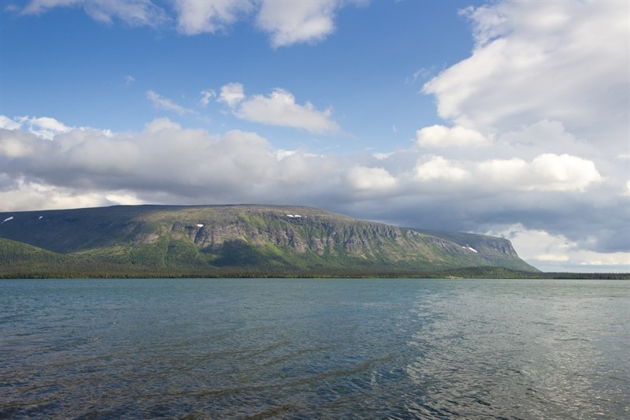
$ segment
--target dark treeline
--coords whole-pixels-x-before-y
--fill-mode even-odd
[[[275,271],[249,270],[245,268],[217,269],[212,271],[204,270],[154,270],[143,268],[131,271],[127,270],[90,268],[77,269],[73,268],[53,270],[26,268],[18,271],[4,272],[0,266],[0,279],[89,278],[217,278],[429,278],[460,279],[473,278],[507,279],[595,279],[630,280],[630,273],[545,273],[541,272],[537,273],[510,270],[500,267],[479,267],[456,269],[441,271],[430,271],[412,272],[403,270],[397,271],[374,271],[364,272],[356,270],[288,271]]]

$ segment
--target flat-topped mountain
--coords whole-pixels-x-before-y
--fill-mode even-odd
[[[538,271],[520,259],[508,240],[482,235],[419,230],[360,220],[334,213],[308,207],[251,205],[206,206],[158,206],[145,205],[61,210],[14,212],[0,213],[0,276],[154,276],[293,275],[420,275],[424,272],[487,267],[533,272]]]

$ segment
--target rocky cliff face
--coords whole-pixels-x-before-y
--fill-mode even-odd
[[[353,219],[342,215],[305,207],[263,206],[196,206],[180,207],[158,206],[120,206],[105,208],[34,212],[0,213],[0,220],[11,219],[0,225],[0,238],[6,238],[67,255],[90,255],[120,264],[157,264],[163,267],[192,265],[196,267],[233,266],[250,266],[309,269],[332,267],[355,269],[370,267],[381,270],[420,270],[468,267],[498,266],[518,270],[535,270],[520,259],[509,242],[505,239],[469,234],[422,231]]]

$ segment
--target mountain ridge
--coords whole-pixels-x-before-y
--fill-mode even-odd
[[[29,272],[36,265],[23,255],[19,264],[1,257],[19,244],[29,245],[35,249],[19,248],[25,253],[57,260],[60,272],[77,272],[100,275],[108,271],[132,275],[153,271],[164,274],[186,273],[213,276],[223,273],[250,272],[275,274],[292,273],[303,275],[338,275],[408,274],[478,267],[494,267],[525,272],[539,271],[521,260],[508,240],[489,236],[408,228],[357,219],[340,214],[305,206],[241,205],[217,205],[169,206],[163,205],[117,206],[62,210],[0,212],[0,238],[4,238],[0,252],[0,275]]]

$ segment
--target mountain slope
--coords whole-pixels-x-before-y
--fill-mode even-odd
[[[14,242],[4,241],[0,243],[0,273],[10,273],[42,266],[35,261],[43,255],[54,260],[59,269],[83,273],[136,273],[211,275],[236,272],[315,274],[331,275],[338,274],[368,275],[378,273],[415,273],[471,267],[501,267],[513,270],[534,272],[538,270],[521,261],[508,240],[480,235],[423,231],[364,221],[325,211],[304,207],[248,205],[229,206],[126,206],[65,210],[0,213],[0,237]],[[31,248],[21,248],[21,258],[10,259],[8,249],[29,244]],[[31,264],[25,254],[34,257]]]

